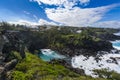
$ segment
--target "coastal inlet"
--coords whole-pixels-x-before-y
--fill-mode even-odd
[[[53,59],[62,59],[67,58],[65,56],[58,53],[50,49],[40,49],[40,53],[39,56],[42,60],[47,61],[51,61]]]

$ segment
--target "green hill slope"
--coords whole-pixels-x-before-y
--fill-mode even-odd
[[[108,80],[106,79],[98,78],[94,78],[87,76],[82,76],[78,74],[73,72],[61,65],[57,64],[50,64],[46,62],[43,61],[36,56],[32,54],[28,53],[26,53],[26,58],[20,61],[15,68],[11,73],[11,74],[8,75],[8,78],[12,80]]]

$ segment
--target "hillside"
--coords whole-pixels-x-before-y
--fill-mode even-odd
[[[43,61],[30,53],[26,52],[26,58],[20,61],[16,66],[11,73],[12,74],[8,74],[8,78],[9,77],[13,80],[59,80],[57,79],[62,80],[107,80],[109,79],[99,78],[93,78],[89,76],[83,76],[72,71],[59,64],[51,64]],[[117,80],[119,79],[117,79],[118,77],[116,73],[115,72],[116,76],[113,75],[113,79],[114,78]]]
[[[91,56],[96,58],[97,61],[97,56],[99,51],[104,51],[109,53],[113,49],[112,43],[109,42],[112,40],[120,39],[120,36],[117,36],[113,34],[119,31],[118,29],[100,28],[84,27],[80,28],[76,27],[72,27],[62,26],[64,27],[54,26],[49,27],[43,26],[36,26],[36,28],[32,28],[22,25],[13,25],[6,23],[2,22],[0,26],[0,75],[0,79],[3,80],[59,80],[57,79],[64,80],[112,80],[114,79],[119,80],[119,74],[113,71],[105,70],[107,69],[99,70],[95,70],[95,72],[98,76],[98,78],[93,78],[85,74],[83,69],[73,68],[67,61],[61,60],[53,60],[49,62],[46,62],[41,59],[38,55],[40,54],[40,49],[51,49],[61,54],[62,55],[67,56],[69,59],[77,55],[83,55],[87,57]],[[116,49],[116,53],[119,53],[118,49],[117,51]]]

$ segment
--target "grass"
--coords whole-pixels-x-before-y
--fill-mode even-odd
[[[12,80],[106,80],[108,79],[98,78],[94,78],[87,76],[82,76],[76,73],[75,73],[61,65],[57,64],[50,64],[47,62],[45,62],[38,58],[37,56],[30,53],[26,52],[26,58],[20,61],[15,68],[11,73],[9,76],[10,76]]]

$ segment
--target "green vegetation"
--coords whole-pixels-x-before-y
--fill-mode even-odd
[[[28,28],[26,26],[17,24],[18,25],[12,24],[10,24],[6,22],[0,22],[0,31],[5,30],[26,30]]]
[[[8,55],[9,60],[16,59],[19,61],[23,59],[22,58],[20,55],[21,54],[15,51],[12,51],[9,55],[9,57]]]
[[[85,28],[67,27],[61,27],[53,26],[50,28],[49,28],[45,26],[38,26],[38,28],[30,28],[26,26],[22,25],[14,25],[3,22],[4,23],[0,23],[0,29],[1,33],[0,34],[3,34],[8,37],[11,41],[5,44],[3,49],[2,51],[6,56],[6,61],[8,61],[8,62],[13,59],[17,59],[18,61],[18,63],[11,73],[6,76],[8,76],[8,80],[120,80],[119,74],[118,74],[114,72],[110,72],[106,70],[95,70],[95,73],[101,78],[93,78],[89,76],[83,76],[72,71],[59,64],[52,64],[43,61],[36,56],[38,52],[39,49],[48,48],[58,51],[63,51],[61,50],[67,48],[70,53],[69,49],[70,50],[72,50],[70,54],[69,52],[67,55],[71,55],[71,53],[74,55],[72,51],[83,49],[99,51],[97,50],[111,49],[112,47],[110,46],[112,46],[110,42],[107,42],[106,38],[110,39],[108,38],[110,37],[106,37],[106,34],[111,36],[111,34],[118,31],[119,30],[114,29],[110,29],[94,28]],[[22,57],[23,54],[24,57],[24,50],[26,48],[28,52],[26,52],[26,58]],[[82,32],[80,33],[75,32],[78,30],[82,30]],[[22,56],[19,52],[21,51],[23,53]],[[35,53],[36,55],[31,54],[31,53]],[[19,32],[14,32],[14,31],[18,31]],[[11,32],[12,30],[13,32],[13,33]],[[66,54],[67,53],[63,54],[66,55]],[[93,55],[93,54],[94,53],[90,54]],[[103,77],[106,76],[108,77]],[[8,33],[7,31],[8,29]]]
[[[27,47],[30,52],[33,53],[34,53],[35,50],[39,50],[39,49],[43,48],[60,49],[58,50],[65,48],[73,49],[74,48],[79,48],[77,49],[83,48],[93,50],[101,50],[101,46],[102,47],[108,49],[109,49],[108,44],[110,47],[110,43],[108,41],[105,45],[103,42],[103,40],[107,39],[110,37],[108,36],[109,34],[111,38],[112,37],[114,36],[111,36],[111,34],[118,31],[119,30],[113,29],[96,28],[89,27],[85,28],[71,27],[66,27],[68,26],[62,27],[54,26],[50,27],[42,26],[38,26],[35,28],[25,27],[27,26],[21,25],[14,25],[3,22],[4,23],[0,23],[0,30],[3,30],[4,33],[4,30],[9,30],[18,31],[20,32],[16,35],[21,39],[22,39],[22,40]],[[82,30],[82,32],[81,33],[77,33],[78,30]],[[102,43],[103,43],[102,46],[98,45]],[[106,35],[107,34],[107,37]]]
[[[19,62],[15,68],[9,76],[9,78],[10,76],[12,80],[59,80],[57,79],[64,80],[106,80],[108,79],[98,78],[94,78],[87,76],[80,76],[79,74],[75,73],[64,67],[58,64],[50,64],[39,59],[38,57],[27,52],[26,54],[26,58]]]
[[[109,43],[105,44],[102,44],[103,46],[97,44],[101,43],[102,40],[100,38],[93,35],[91,35],[95,33],[93,32],[88,30],[84,30],[80,33],[76,33],[73,31],[72,33],[71,29],[62,27],[60,30],[56,27],[53,27],[47,30],[43,31],[36,32],[30,31],[27,32],[27,34],[26,39],[23,40],[25,40],[25,44],[29,45],[28,46],[29,51],[33,53],[34,53],[35,50],[40,50],[38,49],[44,48],[59,49],[59,50],[64,48],[68,48],[72,49],[76,48],[78,49],[82,48],[94,50],[101,50],[101,46],[102,48],[106,47],[106,49],[110,49],[106,46],[109,45],[110,47]],[[23,34],[25,34],[26,36],[25,32],[20,33]],[[38,45],[39,44],[41,45]]]
[[[53,78],[57,78],[59,76],[75,76],[75,77],[79,75],[67,69],[60,65],[52,64],[50,64],[41,60],[36,56],[29,53],[26,53],[26,55],[27,57],[18,63],[16,67],[15,68],[15,69],[12,73],[12,79],[15,80],[27,80],[31,79],[32,80],[36,80],[33,78],[35,78],[39,79],[37,80],[42,79],[49,76],[49,77],[51,76]]]
[[[105,78],[111,80],[120,80],[120,74],[117,73],[113,71],[110,71],[106,69],[101,69],[103,70],[94,70],[95,74],[99,75],[98,76],[98,77],[103,78]]]

